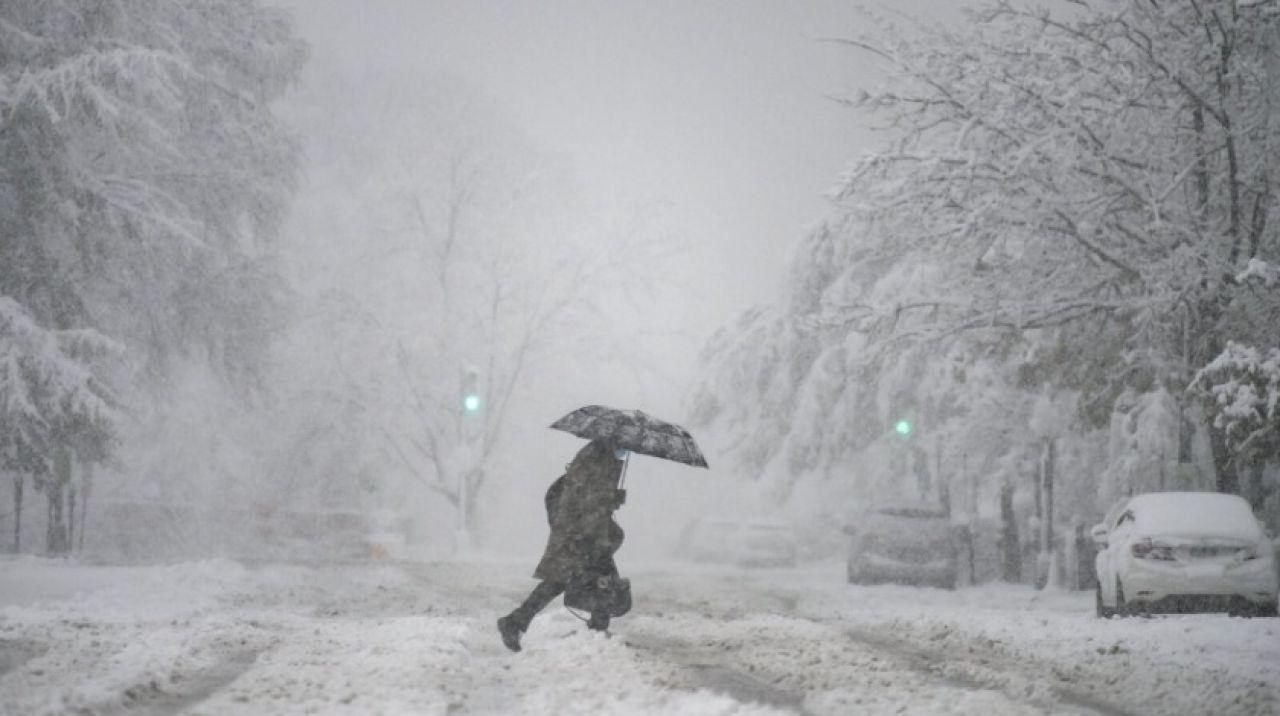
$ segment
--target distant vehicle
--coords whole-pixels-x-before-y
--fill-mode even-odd
[[[745,567],[792,567],[797,563],[798,545],[794,528],[784,521],[764,519],[702,518],[690,523],[682,533],[680,544],[685,556],[697,562],[727,564]]]
[[[1276,616],[1278,584],[1274,547],[1246,501],[1238,496],[1218,493],[1171,492],[1142,494],[1118,502],[1091,532],[1100,549],[1094,564],[1097,576],[1096,609],[1098,617],[1158,612],[1222,611],[1241,616]]]
[[[738,559],[739,565],[747,567],[794,567],[798,559],[798,545],[795,530],[789,523],[771,520],[753,520],[743,523],[741,533],[741,552]]]
[[[959,550],[959,532],[945,512],[934,508],[904,506],[881,508],[850,523],[844,530],[851,536],[847,564],[847,581],[854,584],[881,584],[886,583],[954,589],[957,581],[957,557]]]

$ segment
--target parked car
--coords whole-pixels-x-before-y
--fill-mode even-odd
[[[1278,584],[1274,547],[1246,501],[1238,496],[1218,493],[1168,492],[1142,494],[1118,502],[1091,532],[1100,549],[1094,564],[1097,577],[1096,610],[1099,617],[1156,612],[1221,611],[1244,616],[1276,616]]]
[[[684,555],[696,562],[727,564],[745,567],[792,567],[797,563],[798,547],[795,530],[790,524],[779,520],[742,518],[700,518],[690,523],[681,534],[680,547]]]
[[[851,537],[847,561],[847,581],[856,584],[872,584],[891,583],[954,589],[956,585],[960,534],[945,511],[928,507],[903,506],[880,508],[853,521],[844,529]]]
[[[795,530],[789,523],[777,520],[757,519],[747,521],[742,524],[738,565],[748,567],[794,567],[798,559],[798,542]]]

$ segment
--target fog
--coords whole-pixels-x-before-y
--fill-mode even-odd
[[[334,75],[399,78],[410,84],[445,83],[477,97],[562,176],[551,203],[576,206],[557,221],[587,235],[629,230],[628,217],[640,216],[648,239],[673,243],[679,254],[665,263],[624,256],[621,269],[656,284],[641,306],[614,295],[602,308],[622,353],[607,363],[574,347],[575,337],[558,337],[568,349],[523,377],[499,460],[504,479],[482,499],[487,547],[535,553],[541,527],[540,494],[582,442],[545,429],[551,420],[573,408],[590,403],[639,408],[676,422],[683,421],[696,358],[709,335],[749,306],[773,299],[781,289],[788,253],[805,226],[824,215],[823,192],[846,161],[875,137],[832,98],[877,78],[874,65],[826,39],[858,32],[859,9],[846,2],[762,3],[712,2],[603,3],[560,1],[547,3],[393,3],[300,2],[289,4],[313,50],[302,93],[342,96]],[[663,555],[683,523],[697,514],[759,511],[749,485],[716,468],[717,456],[710,452],[711,471],[700,471],[650,458],[638,458],[632,468],[630,502],[623,513],[631,554]],[[378,114],[367,115],[368,126],[349,129],[375,136],[383,131]],[[303,129],[311,157],[328,151]],[[368,140],[330,135],[321,141]]]
[[[687,419],[689,390],[707,339],[749,307],[779,298],[790,252],[805,229],[826,214],[824,193],[843,166],[877,139],[837,98],[880,78],[874,62],[831,40],[860,32],[860,8],[837,0],[796,2],[358,2],[299,0],[283,3],[308,51],[298,75],[269,105],[294,142],[277,144],[281,157],[298,150],[297,176],[271,243],[241,239],[245,257],[270,277],[268,311],[246,315],[239,329],[181,319],[174,332],[205,331],[206,353],[154,334],[160,381],[128,383],[116,454],[95,473],[86,465],[79,539],[107,554],[131,559],[247,549],[248,537],[216,545],[244,519],[267,541],[292,533],[285,515],[363,516],[392,550],[452,554],[458,539],[458,473],[467,475],[470,544],[477,552],[536,556],[545,527],[540,496],[583,442],[546,426],[582,404],[637,408],[679,424]],[[631,467],[629,502],[622,515],[631,555],[656,558],[669,553],[682,526],[699,514],[768,512],[770,504],[722,463],[715,443],[705,443],[710,471],[640,456]],[[39,545],[53,516],[27,506],[25,545]],[[486,401],[476,415],[466,415],[458,401],[469,371]],[[878,11],[888,13],[957,13],[955,4],[921,1]],[[227,346],[251,338],[252,359],[241,365]],[[156,298],[147,310],[164,311],[166,299]]]

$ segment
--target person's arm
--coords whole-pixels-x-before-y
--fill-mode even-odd
[[[566,483],[566,475],[562,475],[551,484],[545,494],[544,501],[549,525],[553,525],[557,519]]]

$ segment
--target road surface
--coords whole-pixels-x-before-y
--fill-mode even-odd
[[[1003,585],[946,591],[900,587],[852,587],[842,582],[840,565],[769,571],[709,570],[677,565],[633,567],[634,612],[616,621],[609,635],[595,634],[557,603],[535,620],[518,655],[501,647],[494,619],[515,606],[533,584],[524,565],[485,563],[244,564],[223,560],[146,568],[96,567],[44,560],[12,559],[0,564],[0,713],[158,714],[399,713],[455,715],[474,714],[1271,714],[1280,712],[1280,620],[1202,615],[1104,621],[1093,618],[1092,596]]]

